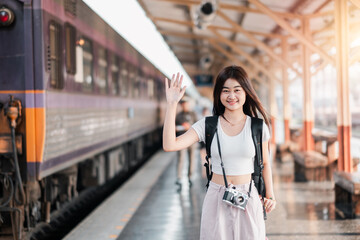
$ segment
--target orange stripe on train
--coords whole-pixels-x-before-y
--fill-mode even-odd
[[[26,128],[26,144],[27,162],[42,162],[44,150],[45,134],[45,108],[25,108]]]
[[[29,93],[39,94],[40,93],[45,93],[45,90],[2,90],[4,91],[0,91],[0,94],[14,94]]]

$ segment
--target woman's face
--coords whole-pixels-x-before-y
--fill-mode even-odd
[[[227,110],[231,110],[232,111],[240,109],[242,109],[246,99],[246,94],[244,90],[239,83],[234,79],[230,78],[225,81],[220,97],[220,100]]]

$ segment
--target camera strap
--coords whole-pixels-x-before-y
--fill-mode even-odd
[[[218,134],[219,136],[217,129],[215,131],[217,138],[217,142],[219,155],[220,157],[222,170],[224,179],[225,187],[228,188],[228,185],[226,176],[224,166],[222,159],[221,152],[219,137]]]
[[[228,188],[227,178],[226,177],[223,161],[222,162],[221,150],[219,138],[219,135],[216,127],[215,133],[217,137],[217,142],[219,155],[220,157],[222,170],[224,179],[225,187]],[[251,190],[252,184],[252,178],[251,178],[249,186],[248,195],[249,199],[250,197]]]

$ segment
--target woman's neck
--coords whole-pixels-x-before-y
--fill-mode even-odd
[[[227,111],[226,109],[223,115],[223,117],[227,120],[231,122],[237,122],[241,120],[245,119],[246,115],[245,114],[242,110],[243,109],[236,111]]]

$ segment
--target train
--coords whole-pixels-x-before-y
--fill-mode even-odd
[[[143,160],[145,151],[161,144],[161,131],[166,103],[164,88],[164,74],[144,57],[81,0],[0,0],[0,194],[0,238],[23,239],[40,223],[49,222],[52,212],[60,208],[77,196],[81,190],[94,186],[101,186],[116,176],[127,172],[137,167]]]

